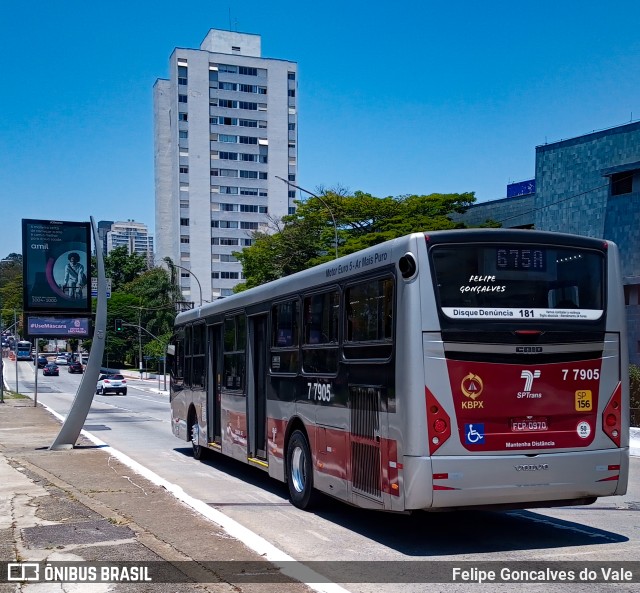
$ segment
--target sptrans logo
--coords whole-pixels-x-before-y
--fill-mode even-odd
[[[468,401],[462,401],[462,409],[478,409],[483,408],[484,402],[477,399],[481,394],[483,390],[483,382],[480,376],[470,373],[462,379],[461,386],[461,391],[468,399]]]
[[[535,379],[541,378],[541,370],[528,371],[530,370],[523,370],[521,373],[521,378],[525,379],[524,390],[517,393],[517,397],[520,399],[542,399],[542,393],[536,392],[537,393],[532,392],[533,383]]]

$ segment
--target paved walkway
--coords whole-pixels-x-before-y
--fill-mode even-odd
[[[118,592],[122,591],[247,593],[268,591],[291,593],[309,591],[309,587],[297,582],[266,583],[278,569],[229,535],[218,525],[206,519],[165,490],[133,472],[105,450],[81,436],[76,449],[66,451],[48,451],[60,428],[60,423],[43,406],[34,407],[32,399],[7,399],[0,406],[0,593],[29,592]],[[119,566],[126,562],[149,567],[154,580],[172,580],[174,583],[118,584],[63,584],[23,583],[19,590],[14,583],[6,582],[6,563],[19,560],[35,562],[101,562]],[[249,580],[263,582],[247,582],[247,566],[254,575]]]

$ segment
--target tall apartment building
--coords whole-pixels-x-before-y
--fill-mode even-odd
[[[110,230],[106,231],[106,254],[110,253],[114,248],[125,246],[129,254],[135,253],[146,257],[151,267],[154,261],[154,247],[153,236],[149,234],[147,225],[131,220],[127,221],[112,222]]]
[[[199,289],[205,302],[231,294],[234,286],[242,280],[242,266],[232,254],[251,244],[252,232],[266,228],[268,217],[278,218],[291,212],[296,191],[277,177],[295,182],[297,171],[297,63],[261,57],[261,37],[257,35],[211,29],[198,49],[175,48],[169,60],[169,79],[157,79],[154,88],[154,117],[157,259],[169,256],[180,269],[182,297],[199,304]]]

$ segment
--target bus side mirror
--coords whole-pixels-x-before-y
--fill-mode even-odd
[[[411,253],[407,253],[399,259],[398,264],[399,269],[402,276],[405,280],[412,278],[415,274],[417,270],[417,265],[415,259]]]

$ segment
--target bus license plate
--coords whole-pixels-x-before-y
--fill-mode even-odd
[[[528,418],[517,418],[511,420],[511,432],[535,432],[548,430],[548,423],[547,418],[541,417],[532,417]]]

